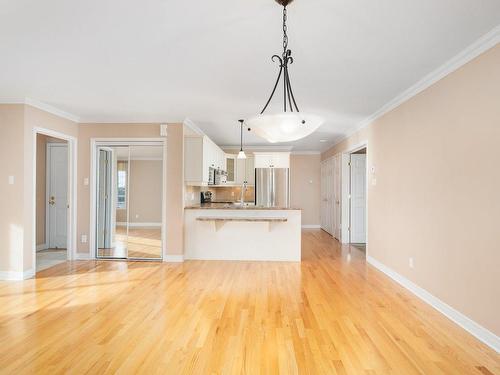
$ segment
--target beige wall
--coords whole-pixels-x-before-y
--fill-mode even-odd
[[[324,154],[323,158],[343,151],[363,140],[368,140],[368,166],[375,166],[376,186],[368,185],[368,254],[491,331],[500,335],[500,300],[500,229],[500,175],[498,146],[500,142],[500,44],[493,48],[382,117],[369,126]],[[410,257],[414,258],[414,270],[408,267]]]
[[[167,208],[167,251],[169,255],[178,255],[183,254],[184,246],[184,224],[184,131],[184,124],[169,124],[167,131],[167,147],[168,151],[167,162],[167,195],[168,199]]]
[[[292,207],[302,209],[302,225],[320,225],[320,181],[321,155],[306,155],[292,154],[290,158],[290,199]]]
[[[0,192],[2,199],[3,216],[0,220],[0,232],[1,238],[6,239],[0,248],[0,270],[15,273],[28,272],[33,269],[33,242],[36,242],[34,223],[34,219],[36,212],[36,201],[33,203],[35,179],[34,165],[36,142],[34,142],[34,128],[41,128],[76,137],[78,131],[77,124],[73,122],[24,104],[17,104],[13,105],[0,105],[1,143],[2,160],[10,162],[4,164],[1,173],[3,177]],[[10,186],[7,182],[9,176],[14,176],[15,184]]]
[[[6,272],[10,271],[17,272],[23,270],[24,217],[23,213],[24,201],[24,154],[23,150],[24,136],[24,105],[8,105],[0,104],[0,159],[2,163],[0,170],[0,198],[2,213],[0,217],[0,272]],[[14,185],[8,185],[8,176],[14,176]]]

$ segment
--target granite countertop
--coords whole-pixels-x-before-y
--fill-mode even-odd
[[[274,207],[268,207],[256,206],[252,203],[245,203],[245,205],[240,205],[232,203],[206,203],[189,206],[185,207],[185,209],[215,209],[238,210],[301,210],[296,208]]]

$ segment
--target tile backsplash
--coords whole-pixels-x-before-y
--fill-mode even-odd
[[[218,188],[211,187],[185,186],[185,206],[195,205],[200,203],[200,195],[201,191],[207,191],[207,190],[212,192],[212,200],[215,201],[225,201],[223,202],[239,201],[241,196],[241,187],[237,186],[217,187]],[[249,186],[246,191],[244,198],[245,202],[254,202],[254,191],[255,191],[253,186]]]

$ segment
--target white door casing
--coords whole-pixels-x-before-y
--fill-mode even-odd
[[[351,183],[350,185],[351,189],[350,210],[350,243],[366,243],[366,154],[351,154]]]
[[[47,211],[47,224],[48,244],[49,248],[61,248],[63,249],[67,247],[68,211],[68,148],[66,144],[50,143],[47,146],[47,189],[46,193]]]
[[[342,168],[341,161],[341,155],[339,154],[334,157],[334,174],[333,178],[334,188],[333,200],[334,230],[333,236],[339,240],[341,239],[341,172]]]

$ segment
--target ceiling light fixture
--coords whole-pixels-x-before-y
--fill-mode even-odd
[[[283,51],[281,57],[278,55],[272,55],[272,62],[279,61],[279,73],[271,94],[267,102],[259,115],[247,120],[247,124],[253,129],[256,134],[272,143],[294,141],[305,137],[311,134],[323,124],[323,119],[316,115],[303,113],[299,111],[291,86],[288,66],[294,62],[290,48],[288,50],[287,19],[287,6],[294,0],[276,0],[279,4],[283,6]],[[272,114],[264,114],[272,99],[280,82],[281,77],[283,77],[283,112]]]
[[[245,153],[243,150],[243,130],[244,120],[242,119],[239,120],[240,124],[240,150],[237,157],[239,159],[245,159],[247,158]]]

